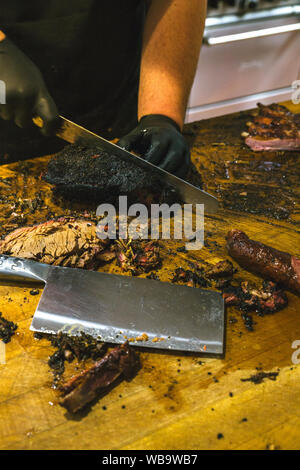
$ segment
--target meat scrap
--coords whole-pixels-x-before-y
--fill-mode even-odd
[[[155,173],[139,167],[133,162],[124,161],[114,155],[109,154],[98,147],[87,147],[75,144],[67,146],[50,160],[46,171],[42,176],[45,181],[54,185],[57,191],[67,198],[77,200],[87,199],[99,202],[115,202],[120,195],[127,195],[130,203],[137,202],[148,204],[155,201],[172,201],[176,193],[171,187],[166,185]]]
[[[117,261],[122,270],[131,272],[132,275],[137,275],[143,273],[147,273],[160,267],[161,263],[159,243],[154,240],[150,241],[136,240],[124,240],[120,239],[115,241],[114,247],[117,257]]]
[[[254,383],[255,384],[259,384],[263,382],[265,378],[273,381],[276,381],[277,377],[279,374],[279,372],[266,372],[262,371],[258,373],[250,376],[249,378],[241,378],[240,380],[244,382],[249,381]]]
[[[116,256],[109,251],[109,240],[100,240],[96,234],[96,227],[95,223],[88,220],[78,219],[70,217],[62,217],[56,220],[51,220],[38,225],[20,228],[7,235],[0,243],[0,253],[4,254],[33,260],[52,265],[78,268],[95,269],[101,264],[102,258],[105,262],[108,253],[112,257]]]
[[[233,274],[234,274],[235,270],[231,261],[227,260],[223,260],[214,265],[211,265],[205,272],[206,277],[213,279],[228,277],[232,278]]]
[[[241,317],[247,330],[250,331],[254,331],[254,321],[251,312],[255,312],[257,315],[262,316],[266,314],[272,314],[286,307],[288,303],[288,299],[284,291],[271,281],[264,281],[261,287],[258,287],[254,284],[245,281],[236,286],[231,285],[224,288],[222,294],[226,306],[234,306],[241,310]]]
[[[246,327],[249,331],[253,331],[253,322],[252,318],[249,314],[249,312],[254,311],[259,315],[269,314],[274,313],[286,307],[288,303],[288,299],[284,291],[271,281],[264,281],[261,287],[259,287],[247,281],[243,281],[237,286],[230,286],[225,288],[222,293],[225,303],[225,305],[230,306],[232,305],[238,307],[242,312],[242,317]]]
[[[252,240],[243,232],[239,230],[230,230],[226,236],[228,252],[242,267],[264,278],[275,282],[299,295],[300,293],[300,259],[288,253],[280,251],[257,241]]]
[[[18,327],[14,322],[8,320],[3,317],[1,311],[0,314],[0,340],[1,340],[5,343],[9,343],[11,340],[11,338],[15,333]]]
[[[222,260],[214,265],[210,264],[203,266],[198,263],[190,263],[193,270],[185,269],[182,267],[177,268],[173,277],[172,282],[185,284],[191,287],[210,287],[214,283],[216,288],[220,288],[227,284],[231,280],[235,270],[230,260]]]
[[[244,132],[242,135],[245,139],[246,144],[254,151],[267,150],[300,150],[300,120],[299,115],[292,113],[284,106],[276,104],[272,104],[269,106],[265,106],[259,103],[258,104],[258,112],[252,121],[247,123],[248,128],[248,132]]]
[[[203,271],[199,271],[199,269],[193,270],[194,271],[182,268],[184,267],[178,267],[180,268],[176,268],[175,273],[172,279],[173,284],[174,283],[185,284],[190,287],[206,287],[210,286],[210,284],[208,280],[203,276]]]
[[[105,355],[104,358],[97,362],[91,367],[73,378],[62,386],[61,389],[63,396],[60,401],[60,405],[64,407],[71,413],[76,413],[101,394],[107,392],[109,386],[113,384],[122,375],[126,380],[130,380],[137,371],[140,366],[139,358],[135,351],[129,347],[127,342],[122,345],[117,347]]]
[[[58,382],[60,381],[65,370],[65,362],[71,362],[76,358],[80,362],[88,359],[97,360],[104,355],[107,349],[106,343],[101,342],[95,338],[83,332],[77,335],[70,335],[66,333],[60,332],[56,334],[35,333],[35,338],[39,340],[45,339],[49,341],[54,348],[56,348],[55,352],[49,357],[48,364],[52,370],[54,377],[53,386],[56,388]]]

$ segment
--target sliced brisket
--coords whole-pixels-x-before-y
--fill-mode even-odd
[[[52,265],[78,268],[95,269],[99,266],[102,259],[105,260],[109,253],[114,258],[114,254],[109,252],[108,244],[109,240],[100,240],[96,234],[96,227],[95,223],[88,220],[78,219],[70,217],[63,217],[56,220],[52,220],[38,225],[20,228],[7,235],[4,240],[0,241],[0,253],[12,256],[29,259]]]
[[[275,104],[266,107],[258,102],[258,114],[254,116],[251,122],[247,122],[248,132],[242,134],[246,137],[245,142],[253,151],[268,150],[300,150],[300,121],[299,116],[291,112],[285,107],[281,105]]]

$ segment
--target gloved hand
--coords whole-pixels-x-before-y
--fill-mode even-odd
[[[129,151],[134,151],[153,164],[182,178],[186,176],[190,165],[190,153],[189,148],[184,138],[181,133],[178,124],[168,117],[163,115],[148,115],[141,118],[137,127],[128,134],[119,140],[118,145],[123,148]]]
[[[58,118],[58,112],[55,104],[47,89],[42,76],[39,70],[27,56],[12,43],[9,39],[5,38],[0,44],[0,79],[5,83],[6,89],[6,104],[0,104],[0,117],[6,120],[14,120],[19,127],[27,127],[33,124],[31,119],[35,116],[40,116],[45,124],[41,130],[44,135],[49,135],[54,131]]]

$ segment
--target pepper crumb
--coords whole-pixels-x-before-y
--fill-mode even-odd
[[[30,291],[30,295],[34,296],[39,294],[39,289],[33,289]]]

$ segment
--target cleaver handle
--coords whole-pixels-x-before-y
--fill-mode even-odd
[[[47,276],[49,271],[51,267],[45,264],[40,263],[33,261],[9,256],[5,255],[0,255],[0,280],[19,281],[29,281],[37,283],[46,282]]]

